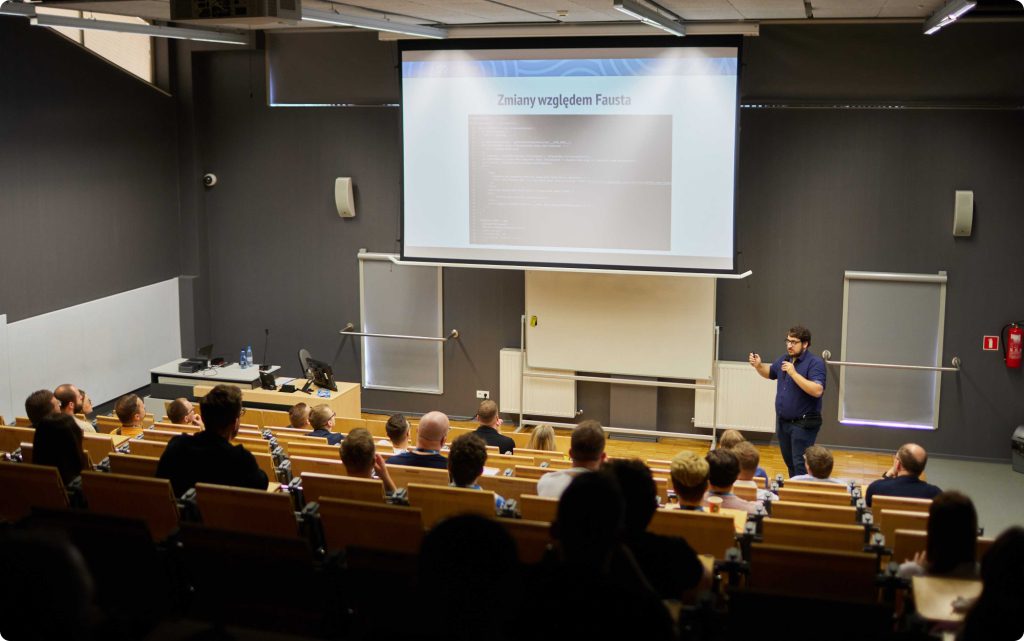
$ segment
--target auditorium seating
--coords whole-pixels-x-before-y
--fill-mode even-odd
[[[351,546],[410,554],[417,554],[423,535],[423,516],[420,509],[331,498],[323,498],[320,502],[318,514],[322,529],[326,548],[330,551],[343,551]],[[358,523],[359,527],[353,527],[353,523]]]
[[[851,505],[851,496],[846,492],[840,492],[825,490],[808,490],[791,488],[787,486],[779,488],[777,493],[780,500],[829,505],[834,505],[847,506]]]
[[[331,458],[332,459],[301,456],[291,456],[289,458],[292,478],[297,477],[307,473],[316,473],[320,474],[346,476],[346,471],[344,466],[339,457]]]
[[[176,434],[180,434],[184,433],[195,434],[203,430],[203,428],[193,425],[184,425],[167,422],[157,422],[153,424],[152,429],[167,432],[172,432]]]
[[[97,472],[83,471],[82,476],[82,490],[90,511],[110,515],[138,519],[145,522],[154,541],[161,541],[167,538],[177,530],[179,518],[177,505],[170,482],[166,479],[146,478],[110,473],[106,474]]]
[[[878,590],[875,582],[878,570],[878,561],[875,554],[753,543],[751,547],[747,585],[752,589],[784,595],[833,599],[866,603],[877,602]]]
[[[166,442],[148,441],[144,439],[133,439],[128,442],[129,453],[140,456],[145,456],[159,458],[163,453],[167,446]]]
[[[784,487],[792,489],[798,489],[814,491],[827,491],[841,493],[849,495],[849,488],[845,484],[811,481],[801,481],[789,479],[784,481]]]
[[[852,506],[824,505],[781,500],[772,503],[772,518],[840,524],[852,524],[857,522],[857,509]]]
[[[306,502],[319,501],[325,497],[375,503],[382,503],[384,498],[384,490],[383,483],[379,480],[348,477],[305,472],[300,475],[303,496]]]
[[[552,470],[546,468],[529,465],[516,465],[514,469],[514,476],[521,478],[538,479]]]
[[[501,519],[501,523],[516,542],[518,557],[521,562],[529,564],[540,562],[552,542],[550,523],[520,519]]]
[[[872,502],[871,508],[874,514],[881,510],[889,509],[903,511],[911,511],[928,513],[930,509],[932,501],[929,499],[921,499],[901,497],[885,496],[874,496]]]
[[[215,528],[264,536],[287,538],[299,538],[299,526],[292,505],[291,498],[287,494],[198,483],[195,487],[196,501],[204,525]]]
[[[855,552],[863,551],[865,532],[863,526],[801,521],[777,518],[773,516],[763,520],[762,527],[763,543],[774,545]]]
[[[685,538],[694,550],[700,554],[711,554],[717,559],[724,559],[726,550],[736,546],[736,528],[733,516],[672,509],[658,509],[654,514],[648,527],[648,531],[658,534]]]
[[[899,529],[927,531],[928,514],[923,512],[888,509],[882,509],[872,508],[875,523],[884,537],[887,545],[892,546],[895,530]]]
[[[915,554],[927,551],[927,532],[923,530],[896,529],[891,540],[886,541],[892,550],[891,559],[898,563],[913,560]],[[994,541],[994,538],[984,537],[977,537],[976,558],[979,563]]]
[[[0,428],[0,450],[8,452],[12,452],[16,450],[22,442],[33,443],[35,432],[34,428],[28,427],[17,427],[5,426]]]
[[[396,486],[400,488],[405,488],[414,483],[432,485],[445,486],[449,486],[449,479],[447,470],[401,465],[387,465],[388,472]]]
[[[536,481],[532,479],[526,479],[514,477],[507,477],[499,474],[492,476],[482,476],[478,479],[477,483],[485,490],[491,491],[507,499],[514,499],[518,502],[523,494],[536,494]]]
[[[557,499],[524,494],[520,496],[520,511],[523,519],[544,522],[552,522],[556,519],[558,503]]]
[[[109,455],[110,471],[115,474],[145,477],[155,477],[159,461],[158,457],[134,455],[114,452]]]
[[[0,462],[0,520],[14,522],[29,515],[33,508],[48,508],[55,509],[66,508],[69,504],[63,483],[56,468],[22,463]]]
[[[412,483],[407,486],[407,494],[410,505],[422,511],[423,523],[426,528],[432,527],[442,519],[459,514],[467,513],[491,516],[495,516],[495,497],[493,492],[481,490]]]

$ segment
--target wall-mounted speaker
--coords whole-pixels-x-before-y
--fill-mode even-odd
[[[956,190],[955,195],[954,218],[953,233],[954,237],[967,237],[971,236],[973,223],[974,203],[974,196],[973,191],[963,190]]]
[[[355,212],[352,181],[352,177],[341,177],[336,178],[334,191],[336,208],[339,216],[345,218],[351,218],[356,216]]]

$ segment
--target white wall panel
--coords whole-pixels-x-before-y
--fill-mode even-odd
[[[87,390],[95,404],[107,402],[126,392],[149,384],[149,369],[181,357],[178,281],[177,278],[22,320],[7,325],[11,398],[22,400],[37,389],[52,389],[63,383],[72,383]]]

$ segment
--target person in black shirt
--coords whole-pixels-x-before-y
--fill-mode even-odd
[[[631,551],[638,566],[660,598],[678,600],[688,591],[698,586],[704,574],[704,569],[696,553],[683,538],[658,535],[646,531],[657,507],[657,489],[650,469],[642,461],[620,459],[605,464],[601,472],[609,474],[617,481],[625,499],[624,541]]]
[[[893,459],[893,464],[883,477],[871,483],[866,490],[866,504],[871,507],[873,496],[880,495],[913,498],[932,499],[941,493],[941,489],[920,479],[920,475],[924,472],[927,461],[927,453],[920,445],[909,443],[900,447]]]
[[[229,441],[237,435],[243,410],[240,389],[234,386],[221,384],[213,388],[201,401],[201,411],[205,425],[204,430],[195,435],[182,434],[171,439],[158,464],[156,477],[170,479],[175,495],[180,496],[199,482],[263,490],[267,488],[268,478],[259,467],[255,457],[241,445],[232,446]]]
[[[486,445],[498,447],[501,454],[512,454],[516,443],[512,438],[499,433],[498,428],[501,424],[497,404],[492,400],[487,399],[480,403],[477,414],[476,419],[480,424],[474,433],[485,441]]]
[[[33,464],[57,467],[62,480],[65,486],[80,475],[82,470],[89,467],[83,449],[83,438],[81,429],[72,415],[54,413],[39,421],[33,437]]]

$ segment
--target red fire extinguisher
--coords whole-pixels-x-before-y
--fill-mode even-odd
[[[1011,323],[1003,327],[1001,334],[1005,333],[1004,350],[1004,360],[1008,368],[1020,368],[1022,361],[1022,347],[1024,347],[1024,330],[1021,326],[1023,322],[1020,321]]]

